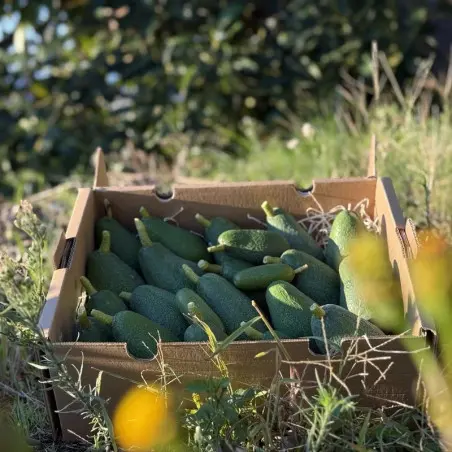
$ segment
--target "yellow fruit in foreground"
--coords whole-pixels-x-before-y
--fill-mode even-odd
[[[120,447],[126,450],[131,450],[139,452],[150,452],[153,447],[160,446],[167,444],[173,439],[176,433],[176,423],[168,396],[157,390],[138,387],[135,387],[126,394],[119,403],[115,411],[113,418],[113,423],[116,441]]]

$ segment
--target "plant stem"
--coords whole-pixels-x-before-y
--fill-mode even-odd
[[[89,296],[90,296],[96,293],[97,291],[91,283],[85,276],[81,276],[80,279],[80,281],[86,292]]]
[[[198,263],[198,267],[204,271],[207,272],[221,274],[222,272],[222,268],[220,265],[212,264],[204,260],[200,260]]]
[[[102,230],[102,240],[99,249],[100,252],[105,253],[109,253],[111,249],[111,239],[109,231],[104,230],[103,232]]]
[[[263,260],[264,265],[265,264],[268,264],[281,263],[282,261],[280,257],[266,256],[265,256]]]
[[[195,216],[196,221],[206,228],[210,226],[211,225],[211,221],[206,218],[200,214],[198,212]]]
[[[219,245],[212,246],[207,248],[207,250],[209,253],[222,252],[226,250],[226,249],[225,245],[221,244]]]
[[[274,217],[275,215],[273,209],[273,207],[267,202],[269,201],[264,201],[261,205],[261,207],[265,213],[267,217]]]
[[[300,267],[294,270],[295,275],[296,274],[299,274],[306,270],[308,268],[308,264],[305,264]]]
[[[134,222],[139,236],[140,241],[143,247],[151,247],[153,244],[147,232],[144,224],[140,219],[136,218],[135,218]]]

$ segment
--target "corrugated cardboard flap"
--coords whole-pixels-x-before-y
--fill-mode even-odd
[[[106,166],[104,153],[100,147],[98,147],[95,152],[95,174],[93,184],[93,188],[100,187],[108,187],[109,183],[108,175]]]

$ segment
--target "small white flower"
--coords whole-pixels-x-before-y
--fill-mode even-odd
[[[304,123],[301,128],[301,132],[303,137],[306,138],[312,138],[315,134],[316,131],[314,127],[309,123]]]
[[[292,140],[287,141],[286,146],[288,149],[293,150],[297,147],[299,143],[299,139],[295,138],[290,139]]]

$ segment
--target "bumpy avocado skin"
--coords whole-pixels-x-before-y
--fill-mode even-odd
[[[254,265],[246,261],[234,258],[230,256],[226,253],[214,253],[215,258],[217,254],[224,255],[221,259],[221,265],[222,269],[221,273],[223,277],[227,279],[228,281],[233,282],[234,276],[239,272],[246,269],[254,267]]]
[[[188,323],[178,309],[175,295],[163,289],[149,285],[143,285],[136,288],[132,294],[130,302],[130,309],[135,312],[144,316],[169,330],[181,340],[188,325]]]
[[[157,343],[159,339],[163,342],[177,342],[180,340],[172,332],[147,318],[137,313],[130,311],[122,311],[114,316],[112,325],[113,335],[116,342],[125,342],[129,353],[136,358],[147,359],[153,358],[157,353]]]
[[[326,248],[325,249],[325,259],[327,264],[337,272],[338,272],[340,263],[344,257],[348,255],[348,246],[351,240],[357,237],[365,228],[361,220],[355,212],[344,210],[337,214],[333,222]]]
[[[111,342],[114,340],[111,326],[103,324],[96,319],[88,315],[88,319],[90,323],[89,328],[81,329],[78,341],[81,342]]]
[[[144,217],[142,220],[151,241],[160,243],[175,254],[180,257],[190,261],[197,262],[202,259],[209,260],[210,256],[207,250],[207,245],[201,237],[187,230],[171,224],[167,223],[163,219],[154,217]]]
[[[235,330],[240,327],[242,321],[246,322],[257,316],[257,313],[253,307],[249,298],[232,284],[221,276],[213,273],[207,273],[199,278],[196,289],[197,293],[201,296],[215,313],[219,316],[223,323],[227,334],[231,334]],[[257,330],[265,331],[265,324],[260,320],[253,325]]]
[[[296,275],[292,283],[295,286],[302,292],[320,305],[327,304],[339,304],[340,288],[340,280],[339,276],[331,267],[307,253],[297,250],[289,250],[282,254],[281,261],[295,269],[304,265],[308,266],[306,270]]]
[[[269,264],[252,267],[236,273],[233,280],[235,286],[242,290],[254,290],[265,289],[273,282],[277,280],[282,280],[290,282],[294,279],[295,275],[294,270],[290,266],[283,263],[278,263],[274,264]]]
[[[101,311],[109,315],[113,316],[117,313],[124,310],[128,309],[126,305],[122,299],[116,294],[109,290],[101,290],[89,296],[86,306],[87,313],[90,314],[93,309]]]
[[[87,277],[98,291],[103,290],[109,290],[118,295],[122,292],[131,292],[140,285],[144,284],[142,277],[132,268],[120,259],[118,256],[111,252],[104,252],[99,249],[89,254],[87,261],[86,274]]]
[[[268,255],[273,256],[279,256],[285,251],[290,248],[289,244],[283,236],[276,232],[257,229],[244,229],[242,230],[230,230],[223,233],[218,237],[218,243],[225,246],[228,253],[232,256],[249,262],[257,265],[262,263],[264,257]]]
[[[224,331],[225,328],[221,319],[207,304],[198,294],[191,289],[187,288],[183,288],[176,293],[176,302],[178,307],[181,314],[189,315],[188,304],[192,302],[195,304],[196,309],[199,313],[202,318],[202,320],[210,326]]]
[[[194,262],[185,259],[175,254],[160,243],[156,242],[150,246],[142,247],[139,253],[139,261],[143,276],[148,284],[164,289],[174,294],[179,290],[185,287],[194,287],[186,278],[181,265],[186,264],[198,275],[203,273]]]
[[[141,245],[136,236],[123,226],[115,219],[107,216],[104,216],[97,221],[95,225],[96,243],[98,247],[102,240],[102,233],[105,229],[110,232],[111,242],[111,251],[115,254],[128,265],[138,272],[140,272],[140,269],[138,259],[138,253]]]
[[[205,228],[205,235],[207,242],[213,245],[217,244],[219,236],[224,232],[230,230],[235,230],[240,229],[238,225],[227,219],[222,217],[215,217],[210,220],[210,225]]]
[[[201,326],[197,324],[192,324],[188,326],[185,332],[184,337],[184,342],[206,342],[209,340],[207,334]],[[210,327],[217,341],[220,341],[226,338],[225,332],[214,327],[214,328]]]
[[[274,328],[292,338],[297,338],[311,335],[311,316],[310,307],[314,302],[308,297],[291,284],[285,281],[275,281],[267,288],[266,297],[268,307]]]
[[[294,217],[282,209],[279,208],[274,211],[274,215],[265,217],[269,230],[278,232],[284,236],[288,242],[291,248],[303,251],[313,256],[322,261],[324,260],[323,250],[300,224],[296,221]]]
[[[348,337],[366,335],[369,337],[378,336],[383,336],[384,334],[378,327],[363,318],[359,319],[359,325],[357,329],[358,319],[356,315],[340,306],[331,304],[326,304],[321,307],[326,312],[323,318],[325,329],[325,333],[330,351],[336,353],[340,351],[341,341],[344,337]],[[312,314],[311,323],[312,335],[323,339],[323,336],[321,320]],[[325,342],[316,339],[316,343],[321,353],[326,353]]]

